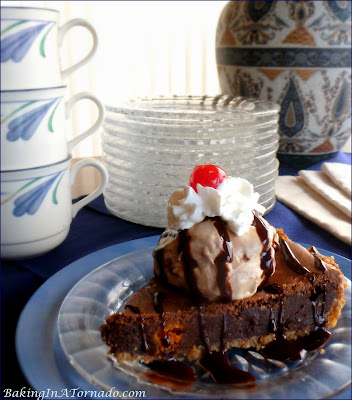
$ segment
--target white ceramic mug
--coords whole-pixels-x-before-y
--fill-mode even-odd
[[[61,162],[48,166],[18,171],[1,172],[1,257],[12,259],[28,258],[42,254],[58,246],[66,238],[72,220],[80,209],[100,195],[106,187],[108,180],[108,173],[103,163],[94,159],[86,159],[79,162],[70,169],[71,157]],[[71,188],[78,171],[87,166],[92,166],[98,169],[102,176],[102,183],[90,194],[72,205]]]
[[[1,171],[16,170],[36,167],[55,163],[66,159],[75,145],[96,131],[102,124],[104,117],[104,108],[101,102],[93,95],[89,93],[78,93],[65,103],[63,98],[66,91],[66,86],[54,88],[7,91],[1,91]],[[97,120],[89,129],[68,141],[66,135],[65,124],[73,105],[83,99],[89,99],[97,105],[99,112]]]
[[[88,62],[96,51],[98,43],[96,31],[85,19],[72,19],[59,28],[59,11],[41,8],[21,7],[1,7],[1,84],[2,90],[28,89],[40,87],[52,87],[62,85],[68,75]],[[62,71],[61,64],[60,50],[65,34],[75,26],[85,27],[91,34],[93,38],[93,44],[88,54],[80,61],[66,69]]]

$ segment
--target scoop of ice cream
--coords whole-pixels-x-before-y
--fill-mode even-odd
[[[164,232],[154,253],[155,259],[155,273],[165,283],[187,291],[194,296],[211,301],[217,300],[230,301],[252,296],[264,279],[269,277],[275,270],[274,244],[275,230],[260,216],[266,209],[258,204],[259,194],[254,192],[253,186],[246,179],[228,177],[225,171],[214,165],[196,166],[191,175],[190,185],[174,192],[170,197],[168,205],[168,215],[169,229]]]
[[[237,235],[240,236],[247,232],[253,221],[253,210],[257,210],[263,215],[265,208],[258,204],[259,194],[254,192],[253,186],[246,180],[240,178],[228,177],[221,182],[216,188],[211,187],[207,187],[197,184],[197,192],[190,186],[185,186],[183,190],[178,190],[171,195],[168,206],[169,226],[175,229],[189,229],[201,221],[206,217],[219,217],[228,223],[229,229]]]
[[[250,226],[246,232],[239,236],[228,228],[228,223],[218,218],[208,218],[201,222],[195,224],[190,228],[179,232],[175,230],[169,229],[164,232],[155,251],[155,274],[168,284],[187,291],[193,295],[212,301],[219,300],[228,301],[246,298],[253,295],[263,280],[265,275],[262,266],[261,257],[263,249],[263,243],[255,226]],[[270,251],[274,252],[272,246],[276,230],[268,224],[266,243]]]

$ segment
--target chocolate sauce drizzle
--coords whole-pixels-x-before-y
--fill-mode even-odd
[[[204,351],[199,363],[201,367],[210,373],[215,382],[225,384],[243,384],[252,385],[255,380],[254,376],[248,372],[240,370],[231,365],[225,353],[226,343],[227,322],[225,313],[223,317],[220,338],[220,351],[211,351],[209,336],[206,327],[201,303],[204,299],[198,288],[195,273],[198,263],[191,256],[190,242],[191,238],[187,230],[181,230],[179,234],[179,242],[178,253],[183,264],[186,283],[198,309],[198,316],[199,336],[204,347]],[[274,340],[261,349],[261,353],[265,357],[282,361],[297,361],[301,359],[304,352],[317,349],[330,337],[330,333],[326,330],[325,325],[326,284],[324,283],[322,289],[318,287],[311,297],[314,324],[316,328],[310,334],[296,340],[288,340],[285,335],[284,317],[284,303],[281,298],[276,318],[272,309],[270,311],[268,331],[275,334]],[[280,238],[279,243],[270,240],[270,227],[258,212],[253,211],[254,217],[253,226],[255,226],[263,246],[261,254],[261,267],[264,273],[264,279],[258,290],[263,290],[269,293],[280,295],[284,292],[276,282],[267,282],[274,272],[276,266],[275,253],[281,247],[287,265],[296,273],[305,276],[313,283],[315,279],[315,275],[302,265],[293,253],[287,241]],[[217,267],[217,281],[220,291],[221,301],[228,302],[232,299],[231,287],[228,282],[228,270],[227,263],[231,263],[233,259],[233,250],[226,223],[217,217],[212,219],[224,246],[214,262]],[[173,358],[172,353],[165,351],[163,361],[155,361],[148,366],[163,377],[168,379],[192,382],[197,379],[193,368]],[[170,341],[165,330],[165,315],[162,303],[165,297],[164,293],[156,292],[153,299],[155,310],[159,313],[161,320],[161,341],[164,347],[169,347]],[[167,285],[167,277],[163,265],[164,250],[160,248],[155,251],[155,258],[159,268],[159,277],[163,283]],[[137,307],[126,306],[139,315],[144,351],[148,351],[143,315]],[[315,257],[316,268],[326,273],[326,267],[315,248],[311,247],[310,253]],[[318,313],[318,296],[322,296],[322,304]]]
[[[253,224],[257,231],[258,236],[262,242],[263,248],[260,256],[261,262],[261,268],[264,272],[264,278],[258,290],[261,290],[263,286],[270,277],[274,273],[276,265],[275,254],[275,250],[272,245],[270,239],[270,229],[267,223],[259,213],[255,210],[253,210],[254,219]]]
[[[209,337],[206,329],[205,326],[204,318],[202,312],[202,306],[198,306],[198,318],[199,332],[200,338],[205,348],[206,353],[210,353],[211,352],[210,348]]]
[[[325,273],[327,270],[327,268],[323,260],[319,257],[317,249],[313,246],[311,246],[311,248],[309,250],[310,253],[314,256],[315,262],[316,267],[321,271]]]
[[[167,276],[165,272],[163,260],[164,256],[164,250],[161,246],[160,248],[156,248],[154,252],[154,257],[157,264],[159,268],[159,274],[156,274],[160,277],[159,278],[164,285],[168,285],[168,281]]]
[[[262,355],[266,357],[283,361],[297,361],[301,359],[304,351],[316,350],[326,342],[331,334],[325,328],[326,283],[324,282],[322,287],[316,287],[310,298],[312,306],[314,329],[309,335],[299,338],[295,341],[286,339],[285,332],[285,328],[283,324],[283,302],[281,299],[277,320],[273,316],[273,311],[270,309],[270,319],[268,328],[270,332],[275,333],[275,339],[261,350]],[[315,275],[298,260],[292,251],[288,243],[284,239],[280,238],[280,245],[287,265],[296,273],[307,277],[312,284],[315,280]],[[310,251],[315,258],[316,267],[325,273],[327,269],[324,263],[319,257],[316,249],[313,246]],[[318,311],[318,306],[317,299],[322,294],[322,303],[320,313]],[[270,292],[271,287],[267,285],[263,289]]]
[[[312,301],[313,318],[315,325],[315,329],[322,328],[324,327],[326,322],[324,316],[325,316],[326,296],[326,282],[323,282],[323,288],[317,287],[310,297],[311,303]],[[317,300],[320,295],[323,297],[322,301],[321,310],[319,314],[318,312],[318,305]]]
[[[303,266],[293,253],[290,247],[287,242],[284,239],[280,238],[280,244],[285,260],[285,261],[290,268],[296,273],[300,275],[308,276],[308,277],[312,275],[310,271],[304,266]]]
[[[253,384],[255,380],[254,376],[250,373],[231,366],[225,353],[226,315],[223,315],[223,319],[220,338],[220,351],[211,351],[210,346],[208,333],[206,331],[204,319],[202,312],[202,306],[198,306],[198,313],[199,331],[200,337],[205,349],[204,353],[199,361],[199,365],[204,369],[209,372],[216,383],[223,384]]]
[[[126,305],[125,309],[130,309],[133,313],[138,314],[140,319],[140,329],[142,340],[142,349],[140,349],[144,352],[148,352],[149,348],[149,347],[146,336],[145,325],[144,315],[138,307],[130,305]]]
[[[315,328],[309,335],[301,337],[296,340],[287,340],[285,334],[285,328],[283,322],[283,302],[281,299],[277,319],[273,315],[273,311],[270,309],[270,318],[268,328],[270,332],[275,333],[275,339],[262,349],[261,352],[264,357],[286,362],[291,361],[297,361],[301,359],[305,351],[310,351],[318,349],[320,347],[328,340],[331,335],[325,328],[326,321],[324,316],[325,312],[326,296],[326,284],[323,282],[323,288],[317,287],[315,291],[310,298],[312,305]],[[318,313],[317,300],[322,293],[322,304],[320,313]]]
[[[232,299],[232,292],[231,287],[228,281],[228,274],[229,270],[227,264],[233,262],[233,251],[232,244],[227,228],[227,224],[221,219],[216,217],[214,224],[215,228],[217,229],[218,233],[222,240],[223,246],[222,252],[218,255],[214,261],[217,268],[217,281],[220,291],[220,297],[222,301],[226,302],[230,302]]]
[[[282,294],[283,292],[283,291],[281,287],[278,283],[274,282],[267,282],[265,283],[260,285],[260,290],[263,290],[268,293],[273,294]]]
[[[149,369],[158,375],[158,383],[162,383],[162,379],[170,379],[174,381],[178,381],[187,383],[191,383],[197,380],[194,368],[191,367],[180,361],[176,360],[173,356],[172,352],[165,349],[162,355],[164,359],[160,360],[154,361],[148,365]],[[159,314],[162,322],[161,325],[161,343],[166,348],[170,346],[170,341],[165,329],[165,314],[162,302],[165,298],[165,293],[161,292],[155,292],[153,298],[153,304],[155,309]]]
[[[223,314],[223,318],[221,330],[220,341],[220,352],[224,353],[226,349],[226,341],[225,341],[227,329],[226,314]]]
[[[165,315],[162,303],[165,298],[165,293],[161,292],[155,292],[153,298],[153,302],[155,310],[159,313],[162,322],[161,325],[161,333],[162,337],[161,338],[161,343],[162,343],[164,347],[168,347],[170,345],[170,341],[169,338],[166,333],[165,326]]]
[[[198,266],[197,261],[192,258],[190,244],[191,237],[190,236],[187,229],[186,229],[179,232],[179,240],[178,253],[184,266],[184,275],[187,286],[188,286],[190,295],[196,300],[201,300],[203,297],[198,288],[197,282],[195,274],[195,270]]]

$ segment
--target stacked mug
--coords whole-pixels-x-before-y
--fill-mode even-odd
[[[25,258],[40,255],[58,246],[67,236],[71,222],[81,208],[101,194],[106,186],[108,178],[106,169],[102,163],[94,159],[82,160],[71,168],[71,152],[73,147],[99,129],[104,117],[104,109],[100,101],[91,93],[79,93],[67,101],[67,87],[64,82],[66,77],[87,62],[95,53],[97,46],[97,36],[95,30],[87,21],[80,19],[71,20],[60,27],[59,22],[60,13],[55,10],[25,7],[1,7],[1,258]],[[73,26],[83,26],[93,35],[93,44],[88,54],[82,60],[65,70],[61,70],[60,49],[65,35]],[[82,99],[87,99],[95,103],[99,111],[99,116],[90,128],[68,140],[65,125],[70,116],[73,105]],[[78,171],[86,166],[91,166],[98,169],[102,176],[102,182],[98,188],[81,200],[72,205],[71,188]]]

